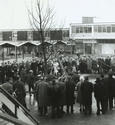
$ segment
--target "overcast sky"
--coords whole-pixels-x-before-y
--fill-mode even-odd
[[[50,1],[53,8],[54,6],[56,15],[55,13],[56,24],[59,25],[64,24],[65,27],[69,27],[69,24],[72,23],[80,23],[81,21],[82,16],[91,16],[95,17],[95,21],[98,22],[115,22],[115,0],[49,0],[49,3]],[[0,0],[0,29],[21,29],[30,28],[29,19],[28,20],[27,6],[28,8],[32,0]],[[44,5],[45,5],[47,0],[41,0],[44,1]]]

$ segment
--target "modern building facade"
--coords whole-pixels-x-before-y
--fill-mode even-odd
[[[70,42],[74,43],[73,47],[72,44],[69,46],[64,46],[64,44],[59,44],[55,46],[59,46],[56,48],[60,48],[65,50],[69,52],[67,53],[74,53],[85,54],[104,55],[114,55],[115,53],[115,22],[102,23],[100,22],[95,23],[93,19],[93,17],[83,17],[82,19],[82,23],[72,23],[69,28],[53,29],[49,30],[51,31],[45,31],[44,33],[46,42],[47,41],[53,42],[58,41],[67,42],[71,43]],[[32,41],[40,41],[40,33],[37,31],[33,31],[32,29],[24,30],[26,29],[22,29],[18,30],[1,30],[0,33],[0,42],[7,41],[21,42]],[[62,42],[58,42],[60,43]]]
[[[19,29],[15,30],[11,29],[13,30],[1,30],[0,33],[0,41],[12,41],[14,40],[19,42],[22,41],[40,41],[40,33],[39,31],[35,31],[31,29]],[[69,38],[69,28],[66,28],[62,29],[51,29],[50,31],[46,31],[44,32],[45,38],[45,40],[68,40]]]
[[[41,40],[40,33],[40,31],[36,31],[32,29],[18,29],[16,30],[1,30],[0,33],[0,43],[5,42],[14,42],[16,43],[20,42],[18,43],[27,42],[34,42],[32,43],[36,42],[34,43],[38,42],[38,44]],[[67,49],[69,48],[65,47],[63,43],[64,42],[67,41],[69,41],[69,28],[63,28],[58,29],[51,29],[50,31],[48,30],[47,32],[47,29],[44,33],[45,41],[48,42],[46,41],[53,43],[60,41],[61,41],[61,42],[58,43],[61,43],[62,42],[62,43],[63,45],[59,44],[56,44],[57,49],[58,48],[65,49],[70,52],[71,51],[73,50],[71,49]],[[27,50],[28,48],[29,52],[32,51],[36,50],[40,52],[41,54],[40,50],[41,52],[41,48],[40,46],[32,48],[34,47],[31,46],[27,46],[29,47],[22,47],[25,48]],[[14,48],[9,49],[12,50]],[[8,51],[9,48],[7,48]],[[17,48],[17,49],[21,50],[18,48]],[[0,54],[2,52],[1,50]],[[35,48],[37,49],[34,49]]]
[[[70,39],[71,39],[75,40],[76,44],[77,51],[75,52],[79,53],[86,54],[107,55],[109,54],[114,55],[115,53],[115,21],[114,23],[108,22],[110,23],[94,23],[93,20],[90,19],[90,22],[88,19],[88,22],[83,20],[82,23],[76,24],[78,23],[74,23],[70,24]]]

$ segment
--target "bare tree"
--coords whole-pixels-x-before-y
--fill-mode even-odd
[[[43,5],[42,2],[44,0],[35,0],[35,2],[36,2],[34,6],[31,3],[31,9],[28,9],[29,16],[29,20],[31,25],[33,29],[33,30],[38,31],[40,34],[40,39],[42,50],[44,61],[44,71],[46,75],[47,73],[47,60],[46,53],[45,38],[45,31],[49,31],[51,27],[52,29],[54,22],[54,18],[55,12],[54,14],[54,9],[49,6],[49,5],[48,3],[46,7],[45,2]]]

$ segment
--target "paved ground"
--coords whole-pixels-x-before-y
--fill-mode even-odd
[[[97,116],[96,113],[96,105],[95,100],[93,95],[93,104],[92,106],[93,112],[91,116],[84,116],[84,114],[80,113],[79,110],[79,104],[76,103],[74,106],[74,114],[68,114],[70,115],[65,114],[62,118],[53,119],[50,117],[50,113],[49,115],[44,117],[40,117],[37,111],[37,103],[35,102],[33,102],[33,95],[30,100],[29,95],[27,95],[27,99],[28,107],[30,108],[31,112],[31,114],[35,117],[40,121],[40,125],[115,125],[115,109],[111,110],[113,111],[108,111],[108,113],[104,115]],[[90,77],[90,80],[94,82],[95,75],[94,75]]]
[[[68,114],[70,115],[65,114],[62,118],[53,119],[50,117],[50,113],[49,115],[44,117],[40,117],[37,111],[37,105],[35,102],[33,105],[33,98],[32,96],[31,101],[29,101],[28,106],[30,107],[31,113],[34,117],[40,121],[40,125],[115,125],[115,109],[111,110],[113,111],[108,111],[108,113],[104,115],[97,116],[96,113],[96,107],[95,100],[93,97],[93,102],[92,109],[93,107],[93,112],[91,116],[84,116],[84,114],[80,113],[79,110],[79,105],[76,103],[74,106],[74,114]],[[29,95],[27,95],[28,100],[29,99]]]

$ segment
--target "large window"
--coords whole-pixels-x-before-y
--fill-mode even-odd
[[[72,26],[72,33],[76,33],[76,26]]]
[[[83,27],[80,27],[80,33],[83,33]]]
[[[53,30],[55,31],[50,31],[50,39],[53,40],[62,40],[62,30]]]
[[[92,46],[89,42],[89,44],[85,44],[85,53],[87,54],[91,54],[92,52]]]
[[[101,33],[108,33],[115,32],[115,25],[94,25],[94,32]],[[74,25],[74,30],[73,28],[75,34],[76,33],[90,33],[92,32],[92,26],[89,25],[85,26],[76,26],[76,28],[75,27]],[[75,32],[75,28],[76,30],[76,32]],[[72,33],[73,33],[73,32],[72,32]]]
[[[33,40],[35,41],[40,40],[40,31],[33,31]]]
[[[6,32],[2,32],[3,37],[3,41],[11,41],[12,39],[12,32],[10,31]]]
[[[79,33],[80,31],[80,27],[76,27],[76,33]]]
[[[91,33],[92,32],[92,28],[91,27],[87,27],[87,33]]]
[[[102,27],[100,26],[98,26],[98,32],[102,32]]]
[[[112,26],[112,32],[115,32],[115,26]]]
[[[108,33],[111,32],[111,26],[107,26],[107,31]]]
[[[74,31],[76,33],[91,33],[92,32],[92,28],[88,26],[83,27],[85,26],[77,26],[76,28],[76,32]],[[73,33],[73,32],[72,31],[72,33]]]
[[[91,33],[92,32],[92,28],[90,27],[84,27],[84,33]]]
[[[98,26],[94,26],[94,32],[98,32]]]
[[[17,34],[17,40],[22,41],[27,41],[27,31],[18,31]]]
[[[110,26],[104,25],[98,25],[94,26],[94,32],[103,33],[108,33],[112,32],[112,28],[110,24]],[[114,32],[114,29],[113,30]]]
[[[107,26],[102,26],[102,32],[107,32],[106,29],[107,31],[106,27]]]
[[[45,31],[45,37],[50,37],[50,31]]]
[[[84,32],[87,33],[87,27],[84,27]]]
[[[69,37],[69,30],[63,30],[63,37]]]

